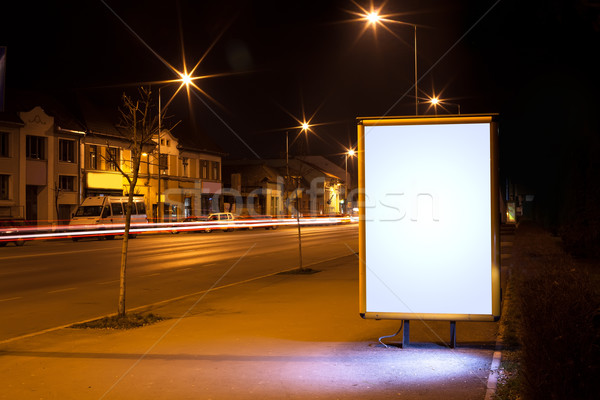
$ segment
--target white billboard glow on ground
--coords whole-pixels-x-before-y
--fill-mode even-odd
[[[359,124],[359,172],[361,195],[360,241],[361,277],[361,315],[367,318],[462,320],[493,320],[499,317],[499,284],[498,223],[495,150],[496,125],[491,116],[430,117],[362,119]]]

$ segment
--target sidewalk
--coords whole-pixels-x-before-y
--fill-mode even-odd
[[[358,261],[355,255],[312,266],[320,272],[308,275],[277,275],[211,292],[204,296],[173,302],[150,311],[171,319],[147,327],[124,331],[64,329],[0,345],[0,399],[351,399],[483,399],[496,339],[497,323],[457,322],[457,348],[453,350],[442,345],[449,340],[449,322],[411,322],[411,347],[404,349],[382,347],[377,340],[380,336],[394,334],[398,329],[400,321],[362,320],[358,312]]]

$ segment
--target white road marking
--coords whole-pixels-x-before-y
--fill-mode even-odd
[[[6,260],[13,259],[31,258],[38,257],[43,257],[60,255],[69,254],[79,253],[92,252],[97,252],[100,250],[96,249],[87,249],[85,250],[73,250],[58,252],[41,253],[35,254],[20,255],[14,256],[0,257],[0,259]]]
[[[23,297],[11,297],[13,298],[0,299],[0,302],[10,301],[20,299]]]
[[[49,294],[57,293],[62,292],[74,290],[77,288],[73,287],[72,288],[68,288],[56,290],[47,292]]]

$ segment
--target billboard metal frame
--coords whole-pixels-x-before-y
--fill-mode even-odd
[[[357,118],[358,143],[359,207],[360,220],[359,225],[359,305],[361,317],[369,319],[424,320],[455,321],[496,321],[500,319],[501,311],[500,247],[500,223],[498,187],[498,133],[497,114],[468,114],[464,115],[426,116],[388,117],[371,117]],[[485,123],[490,125],[489,149],[490,161],[489,165],[490,181],[490,222],[491,230],[489,239],[491,259],[489,265],[490,269],[491,295],[491,314],[413,313],[367,310],[367,269],[366,238],[367,226],[365,204],[366,206],[365,179],[365,127],[374,126],[389,126],[455,124],[472,124],[474,123]],[[455,294],[460,297],[460,292]]]

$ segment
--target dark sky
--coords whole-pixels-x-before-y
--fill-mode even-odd
[[[343,150],[356,142],[355,117],[363,116],[414,114],[413,32],[411,27],[393,25],[393,34],[381,28],[362,33],[364,22],[352,21],[361,6],[369,10],[369,1],[332,0],[282,1],[145,1],[71,1],[15,2],[2,15],[0,45],[7,46],[7,91],[19,88],[77,90],[119,87],[176,78],[157,56],[178,69],[182,69],[182,42],[188,69],[204,56],[196,75],[225,74],[197,82],[216,102],[203,95],[191,99],[198,132],[210,137],[233,157],[270,157],[285,152],[285,129],[299,125],[291,116],[302,119],[303,112],[318,125],[302,149],[297,142],[291,151],[331,156],[343,166]],[[594,59],[598,52],[600,24],[597,3],[582,1],[432,1],[385,1],[382,13],[400,13],[392,18],[418,25],[418,60],[420,97],[437,94],[460,106],[462,113],[500,113],[503,167],[509,174],[533,168],[540,150],[548,158],[560,143],[562,130],[572,118],[590,118],[589,129],[597,129],[598,63]],[[178,96],[170,109],[176,118],[188,119],[186,96]],[[458,107],[448,104],[447,111],[455,113]],[[115,96],[115,108],[121,99]],[[556,121],[556,115],[568,116]],[[168,95],[171,86],[162,93]]]

